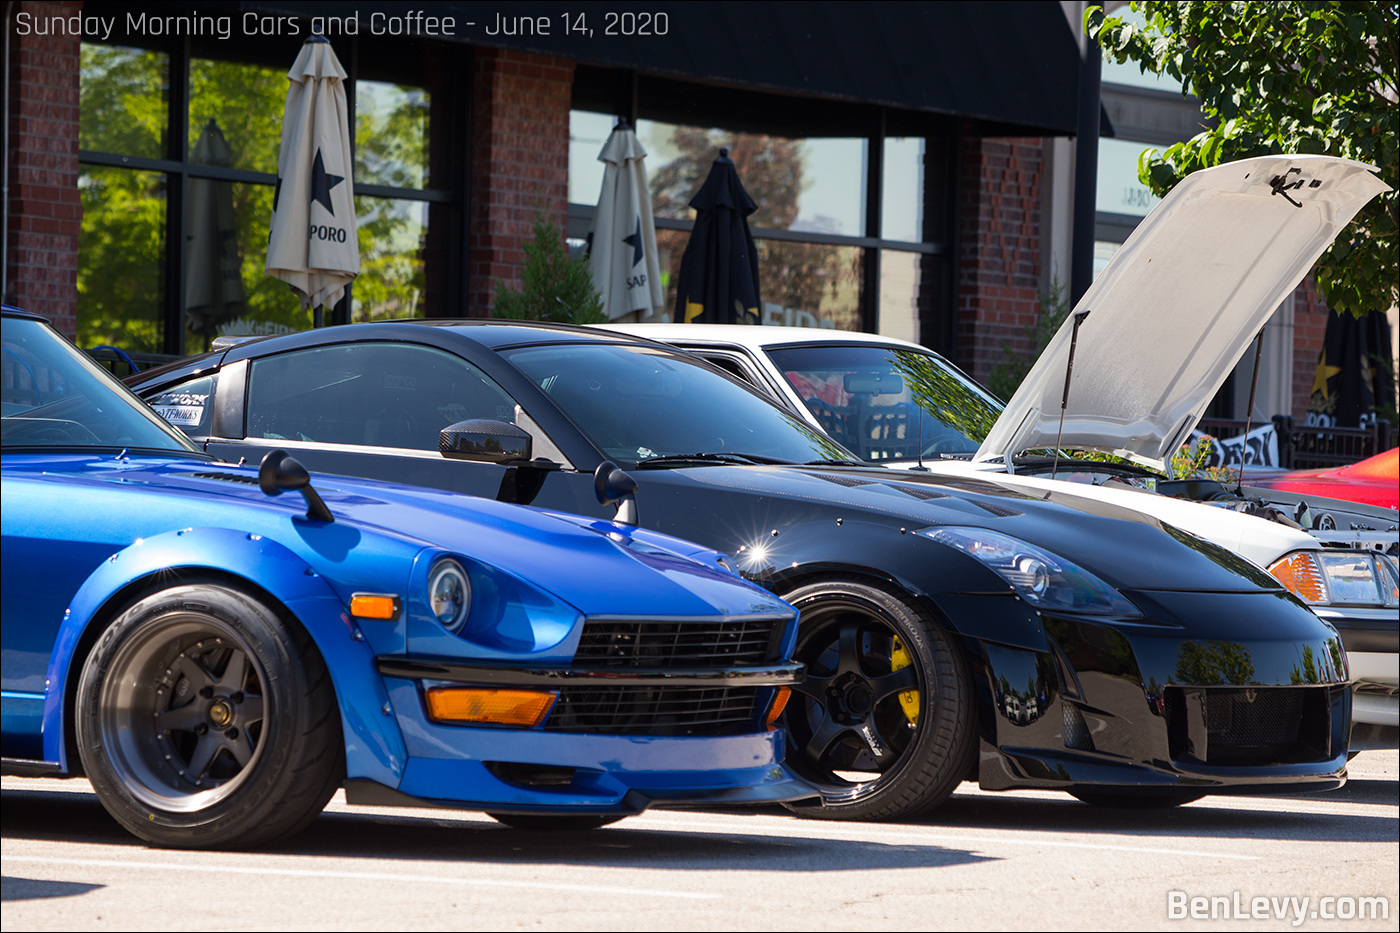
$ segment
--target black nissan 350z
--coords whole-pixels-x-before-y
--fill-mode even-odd
[[[684,537],[731,555],[737,569],[801,608],[797,657],[809,671],[784,712],[788,764],[824,789],[822,801],[799,812],[842,818],[909,818],[937,806],[966,778],[987,789],[1058,788],[1096,805],[1170,806],[1210,793],[1334,788],[1344,782],[1350,705],[1347,668],[1336,632],[1254,565],[1159,521],[1068,493],[1031,494],[990,479],[957,479],[861,465],[846,451],[699,359],[646,340],[588,329],[482,321],[374,323],[239,341],[131,380],[142,397],[211,453],[234,462],[288,449],[311,471],[384,479],[625,521]],[[764,663],[738,635],[713,647],[743,663]],[[639,632],[617,632],[619,659],[634,655]]]

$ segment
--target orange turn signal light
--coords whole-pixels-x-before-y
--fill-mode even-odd
[[[765,725],[770,729],[774,728],[776,722],[783,712],[791,696],[791,689],[785,686],[778,689],[771,704],[765,720]]]
[[[1307,552],[1295,552],[1280,559],[1269,566],[1268,571],[1290,591],[1304,601],[1314,603],[1323,603],[1327,601],[1328,596],[1322,570],[1314,556]]]
[[[551,710],[557,696],[557,692],[511,689],[436,687],[425,691],[430,718],[440,722],[497,724],[532,728],[542,723]]]
[[[356,618],[373,620],[392,621],[398,618],[401,607],[400,598],[394,595],[359,593],[352,595],[350,602],[351,614]]]

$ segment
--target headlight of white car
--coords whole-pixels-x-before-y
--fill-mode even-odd
[[[1312,605],[1361,605],[1395,607],[1400,606],[1400,575],[1393,560],[1387,556],[1369,552],[1349,551],[1297,551],[1286,555],[1269,566],[1268,571],[1300,599]]]
[[[935,541],[964,551],[998,574],[1026,601],[1037,608],[1081,613],[1135,617],[1142,614],[1131,602],[1114,588],[1080,566],[1036,546],[1007,535],[975,527],[933,526],[915,532]]]

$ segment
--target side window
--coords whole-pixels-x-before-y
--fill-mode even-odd
[[[699,354],[708,362],[735,377],[751,385],[756,384],[753,376],[734,358],[726,354],[703,353]]]
[[[249,374],[248,438],[289,440],[427,450],[437,450],[439,430],[458,421],[478,418],[514,422],[515,403],[496,383],[469,362],[439,349],[407,344],[366,343],[308,349],[254,361]]]
[[[216,374],[196,378],[168,389],[148,400],[149,404],[159,415],[186,435],[193,438],[205,438],[209,436],[213,414],[215,389],[218,378]]]

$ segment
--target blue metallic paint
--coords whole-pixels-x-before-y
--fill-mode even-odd
[[[68,771],[67,738],[80,648],[147,584],[214,573],[262,589],[301,621],[327,661],[341,709],[349,779],[366,779],[417,797],[542,810],[573,805],[594,812],[622,812],[629,792],[654,790],[662,799],[687,799],[727,788],[727,799],[788,800],[810,792],[779,764],[783,753],[781,731],[717,738],[608,736],[440,726],[426,721],[416,685],[403,680],[390,692],[374,667],[374,656],[412,651],[466,659],[569,663],[586,613],[616,617],[711,617],[726,613],[791,613],[789,607],[719,566],[717,553],[636,528],[388,484],[325,478],[316,485],[338,520],[330,524],[306,520],[299,497],[268,498],[253,485],[189,476],[202,471],[253,478],[254,470],[174,457],[30,454],[5,456],[6,529],[27,528],[34,540],[54,540],[54,553],[42,555],[50,575],[61,568],[66,583],[47,587],[6,587],[7,618],[55,620],[6,632],[7,683],[16,663],[35,667],[44,643],[42,753]],[[467,565],[480,601],[462,637],[448,634],[435,623],[424,595],[432,563],[449,553]],[[596,790],[573,797],[508,785],[486,772],[479,762],[498,759],[577,767],[599,775],[578,785]],[[346,611],[350,594],[359,591],[404,593],[404,612],[393,622],[351,620]],[[783,650],[792,648],[796,625],[789,623]],[[39,683],[38,669],[16,681]],[[555,590],[548,592],[530,580],[548,580]]]

